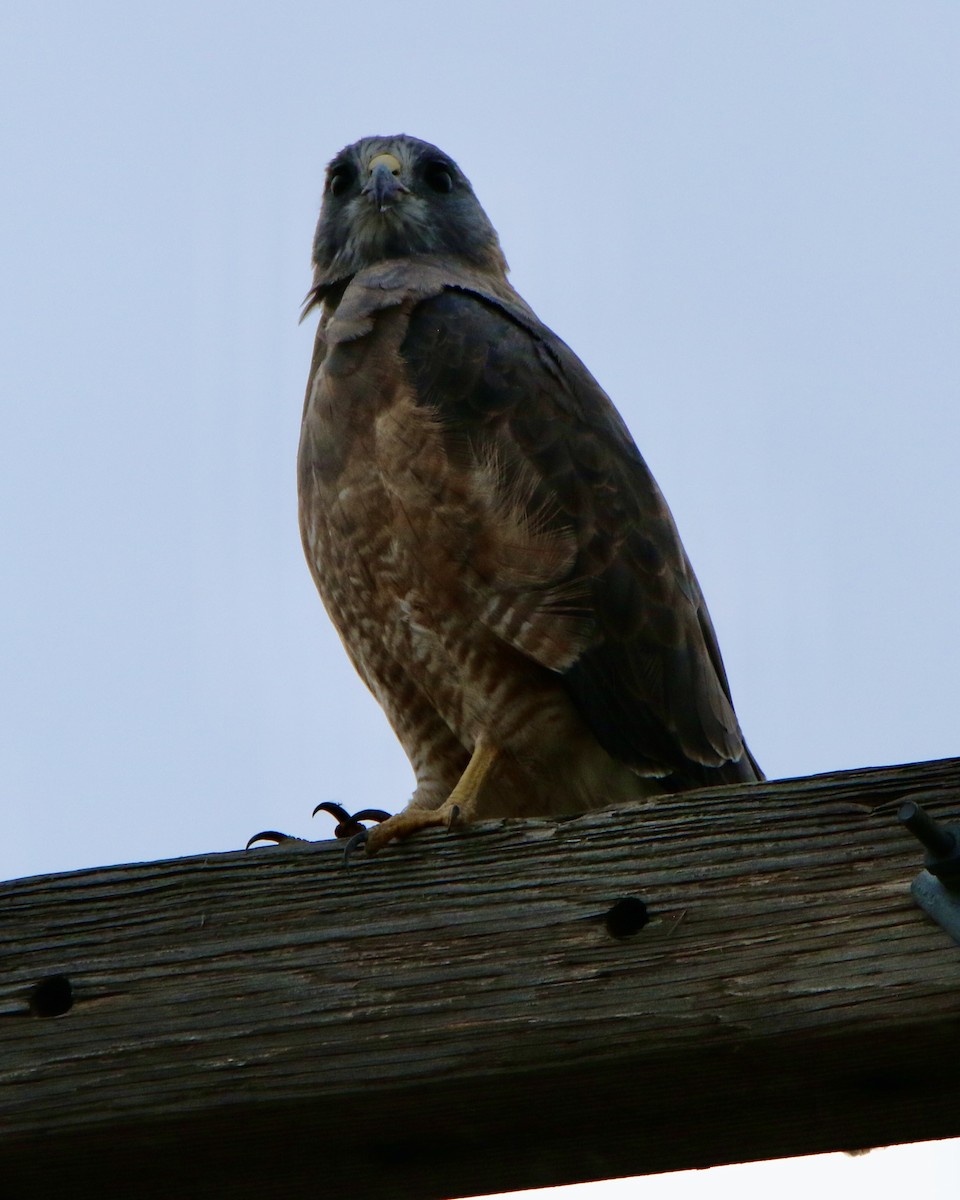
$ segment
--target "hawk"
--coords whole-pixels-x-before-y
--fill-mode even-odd
[[[403,135],[365,138],[343,149],[329,164],[313,250],[315,274],[305,310],[322,309],[304,407],[298,464],[300,530],[310,571],[353,664],[383,708],[413,768],[417,786],[406,808],[366,833],[367,853],[425,827],[499,816],[556,816],[623,804],[690,788],[763,779],[741,735],[711,619],[666,502],[614,405],[573,352],[536,315],[511,286],[497,234],[458,164],[430,143]]]

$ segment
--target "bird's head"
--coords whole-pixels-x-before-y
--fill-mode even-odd
[[[507,267],[496,232],[477,199],[470,184],[455,162],[435,146],[407,135],[365,138],[343,149],[328,165],[322,206],[314,242],[315,288],[324,288],[382,260],[417,255],[450,255],[505,277]]]

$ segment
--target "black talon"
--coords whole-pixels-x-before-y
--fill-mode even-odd
[[[367,820],[374,820],[379,822],[384,820],[390,815],[382,810],[372,809],[364,809],[352,815],[340,805],[334,802],[322,802],[316,806],[313,812],[314,816],[321,811],[333,816],[337,823],[334,833],[335,838],[353,838],[365,828],[360,821]]]
[[[351,854],[361,846],[365,844],[369,836],[369,832],[366,828],[361,827],[360,831],[351,836],[344,850],[343,861],[343,865],[347,866],[349,862]]]
[[[315,816],[320,812],[324,812],[334,817],[337,823],[334,833],[335,838],[349,837],[357,832],[358,824],[342,806],[333,802],[324,802],[315,806],[311,816]]]
[[[323,802],[316,805],[312,814],[315,816],[318,812],[323,811],[328,813],[333,816],[339,821],[345,821],[350,819],[348,812],[340,805],[334,802]]]
[[[253,844],[259,841],[269,841],[279,845],[289,842],[301,842],[305,840],[273,830],[265,830],[251,837],[246,844],[245,849],[249,849]]]
[[[358,821],[365,820],[372,820],[379,823],[387,819],[391,815],[384,810],[372,809],[364,809],[353,815],[353,819]]]

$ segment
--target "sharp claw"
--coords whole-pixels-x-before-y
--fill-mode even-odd
[[[318,812],[322,811],[331,815],[340,823],[351,820],[350,815],[341,805],[334,802],[323,802],[316,805],[311,816],[316,816]]]
[[[391,815],[384,810],[374,809],[363,809],[352,816],[354,821],[370,820],[381,822],[387,819]]]
[[[317,805],[313,811],[314,816],[321,811],[333,816],[337,822],[334,835],[338,839],[354,837],[365,828],[360,821],[367,820],[383,821],[391,814],[375,809],[365,809],[353,815],[349,814],[342,806],[333,802],[324,802]]]
[[[315,807],[312,815],[316,816],[318,812],[324,812],[334,817],[337,823],[334,832],[334,837],[340,839],[350,837],[363,828],[356,819],[349,814],[342,806],[333,802],[322,802]]]
[[[460,824],[461,814],[460,806],[456,804],[452,806],[447,823],[447,830],[449,831],[454,829]]]
[[[366,828],[361,827],[360,831],[353,835],[348,842],[344,850],[343,862],[344,866],[348,866],[351,854],[361,846],[365,845],[368,838],[369,832]]]
[[[278,831],[270,830],[265,830],[251,837],[246,844],[245,850],[249,848],[258,841],[267,841],[272,842],[278,845],[290,842],[300,842],[305,840]]]

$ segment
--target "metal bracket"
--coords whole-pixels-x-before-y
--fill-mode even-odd
[[[911,893],[918,905],[942,927],[956,942],[960,945],[960,823],[941,824],[913,800],[902,804],[898,812],[898,819],[926,847],[925,868],[911,883]]]

